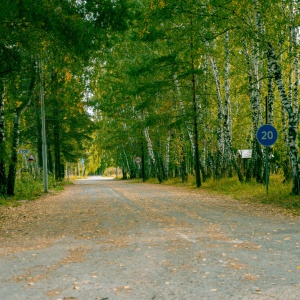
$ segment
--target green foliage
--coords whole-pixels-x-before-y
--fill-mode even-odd
[[[42,167],[41,142],[41,118],[39,98],[40,87],[37,79],[30,88],[28,83],[32,77],[32,65],[37,65],[37,57],[42,57],[43,63],[43,83],[46,111],[46,125],[48,149],[48,165],[51,173],[55,165],[56,180],[63,176],[65,162],[76,162],[81,158],[85,158],[94,128],[94,124],[88,112],[85,104],[88,97],[88,88],[89,76],[92,71],[89,62],[92,53],[98,56],[101,49],[114,41],[113,35],[126,29],[130,18],[133,17],[134,7],[126,0],[81,1],[57,0],[50,1],[16,0],[12,1],[4,0],[0,4],[1,25],[0,30],[0,58],[2,62],[0,68],[1,94],[5,103],[1,107],[1,114],[4,110],[2,126],[4,130],[6,139],[1,138],[0,144],[1,148],[0,161],[1,169],[7,170],[9,165],[13,177],[17,161],[13,161],[11,153],[15,153],[20,146],[30,150],[37,158],[40,167]],[[13,128],[14,112],[19,111],[27,104],[26,109],[31,102],[31,106],[26,113],[22,111],[20,144],[19,135],[13,140],[11,133]],[[14,178],[10,180],[1,180],[10,183],[15,181]],[[19,132],[19,128],[15,128],[15,132]],[[4,86],[4,93],[2,89],[2,82]],[[25,190],[20,192],[24,194]]]
[[[19,200],[33,200],[40,196],[44,194],[44,187],[43,183],[42,178],[35,178],[30,174],[23,174],[21,179],[19,176],[16,181],[15,188],[15,195],[12,197],[0,197],[0,205],[17,205]],[[63,181],[59,182],[55,181],[53,176],[49,174],[48,178],[49,188],[50,191],[57,191],[62,190],[66,182]]]
[[[109,155],[117,163],[125,164],[126,154],[120,159],[115,158],[125,151],[128,158],[140,154],[137,146],[143,138],[143,129],[148,129],[156,159],[166,158],[170,172],[180,172],[180,163],[186,158],[188,173],[193,173],[193,124],[198,123],[200,153],[203,170],[211,177],[215,176],[217,157],[225,147],[219,147],[224,140],[220,131],[225,129],[225,119],[221,112],[227,100],[226,126],[231,136],[230,146],[235,152],[239,149],[251,149],[255,140],[256,126],[262,125],[265,108],[264,100],[269,91],[266,51],[267,43],[272,44],[280,60],[285,80],[286,89],[288,89],[288,79],[295,81],[297,67],[292,60],[299,51],[298,45],[291,45],[289,30],[295,26],[299,16],[299,4],[292,1],[287,5],[282,5],[282,1],[256,1],[243,0],[239,1],[208,0],[204,2],[164,0],[139,1],[140,8],[135,7],[137,13],[136,18],[122,35],[117,36],[114,45],[98,63],[94,73],[94,102],[104,118],[100,121],[105,123],[98,146],[98,154],[105,148],[106,161]],[[273,148],[275,152],[281,154],[276,159],[279,164],[289,163],[288,153],[285,148],[282,120],[282,106],[279,93],[273,80],[274,102],[274,124],[279,132],[279,139]],[[222,153],[226,169],[226,176],[232,173],[228,153]],[[298,95],[295,87],[289,88],[290,100]],[[253,115],[259,115],[257,125]],[[257,106],[253,106],[253,99],[257,100]],[[257,24],[260,17],[263,25]],[[228,32],[228,43],[224,41]],[[197,108],[192,104],[194,97]],[[251,163],[256,164],[254,155]],[[143,154],[149,154],[145,147]],[[257,93],[254,98],[254,85]],[[212,67],[214,61],[217,71]],[[297,109],[297,101],[293,100]],[[121,145],[125,150],[119,150]],[[293,51],[289,54],[291,47]]]

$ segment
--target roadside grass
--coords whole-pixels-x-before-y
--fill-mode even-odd
[[[210,193],[222,195],[228,195],[239,201],[264,204],[278,207],[286,209],[291,213],[295,215],[300,215],[300,196],[291,195],[292,186],[292,182],[287,183],[283,183],[283,177],[279,174],[271,174],[269,184],[268,191],[268,195],[266,191],[266,185],[258,183],[253,180],[250,182],[239,182],[238,177],[227,178],[216,180],[210,179],[203,183],[202,184],[201,189],[208,191]],[[180,178],[173,178],[163,182],[163,184],[170,185],[179,186],[196,189],[195,180],[194,176],[190,176],[187,183],[182,183]],[[157,179],[155,180],[151,179],[146,182],[157,183]]]
[[[29,201],[33,200],[39,197],[44,194],[44,187],[42,178],[34,178],[30,175],[23,175],[22,179],[18,178],[16,179],[15,188],[15,195],[13,196],[0,197],[0,206],[17,206],[19,202],[24,200]],[[48,187],[50,191],[56,191],[63,190],[64,186],[69,183],[64,181],[60,182],[56,182],[53,176],[49,175],[48,178]]]

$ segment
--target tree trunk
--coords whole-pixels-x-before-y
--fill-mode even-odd
[[[200,157],[199,153],[198,134],[198,125],[197,108],[196,97],[194,87],[195,89],[194,83],[195,85],[194,73],[193,76],[193,91],[194,89],[193,95],[193,99],[194,117],[194,132],[195,150],[195,169],[196,181],[196,185],[198,188],[201,187],[200,167]]]
[[[16,174],[17,162],[18,162],[17,155],[18,147],[19,143],[20,125],[21,114],[18,112],[16,112],[14,118],[13,126],[12,139],[11,156],[8,175],[7,180],[7,194],[10,195],[14,195],[14,191]]]
[[[193,159],[194,161],[195,146],[194,142],[192,129],[188,126],[187,120],[187,116],[184,105],[182,100],[181,93],[178,81],[176,75],[174,75],[174,80],[177,91],[178,98],[179,104],[181,110],[181,114],[184,121],[183,121],[186,128],[191,146]]]
[[[217,92],[218,104],[218,120],[217,143],[218,147],[215,175],[218,180],[221,176],[221,175],[225,173],[226,169],[230,172],[231,164],[233,164],[234,168],[238,175],[239,181],[243,181],[243,176],[241,172],[240,168],[236,160],[235,154],[232,147],[231,127],[230,124],[231,123],[230,116],[230,82],[229,73],[230,69],[229,58],[229,35],[227,31],[225,39],[225,86],[224,84],[225,91],[225,95],[224,108],[223,105],[223,101],[221,92],[220,79],[218,69],[214,58],[210,58]]]
[[[155,172],[157,176],[160,183],[163,181],[160,174],[155,157],[152,144],[149,133],[148,128],[146,128],[144,129],[144,133],[147,143],[149,156],[152,162],[153,167],[155,168]]]
[[[8,175],[7,180],[7,194],[10,195],[14,195],[15,181],[16,177],[17,165],[18,160],[17,153],[19,144],[20,132],[20,123],[21,117],[26,110],[29,106],[31,102],[32,98],[32,94],[35,84],[36,75],[36,71],[34,68],[34,64],[33,62],[33,67],[30,84],[29,86],[28,93],[27,101],[24,101],[16,110],[14,116],[12,139],[11,156]]]
[[[130,173],[130,167],[128,159],[124,148],[124,146],[122,143],[122,150],[123,156],[123,160],[125,160],[126,167],[124,168],[127,169],[127,172]]]
[[[37,152],[38,164],[41,169],[43,168],[43,164],[42,147],[42,130],[41,113],[41,109],[40,104],[39,97],[35,97],[35,107],[36,125],[36,132],[37,142],[36,146]]]
[[[260,105],[260,99],[257,81],[257,74],[256,70],[258,65],[258,59],[257,52],[255,49],[252,58],[253,64],[251,64],[250,55],[248,54],[247,47],[246,43],[244,43],[244,51],[248,68],[249,93],[251,105],[252,119],[254,135],[253,142],[253,147],[251,163],[251,174],[255,177],[257,182],[264,182],[263,175],[263,160],[261,147],[259,143],[256,138],[256,134],[258,129],[262,122],[262,117]]]
[[[53,174],[54,173],[53,164],[52,152],[48,144],[47,146],[47,161],[48,159],[47,163],[48,169],[50,174]],[[76,175],[76,172],[75,173]]]
[[[191,59],[192,79],[191,77],[192,83],[192,98],[194,119],[193,121],[194,131],[193,129],[194,137],[193,135],[195,144],[194,142],[195,149],[194,158],[195,170],[196,180],[196,184],[197,188],[201,187],[200,165],[199,145],[198,140],[199,140],[198,131],[198,117],[197,112],[198,108],[196,96],[196,84],[195,71],[194,52],[193,54],[194,48],[193,26],[192,19],[191,22],[191,30],[192,28],[191,35]]]
[[[183,132],[180,136],[180,145],[181,143],[180,150],[180,163],[181,175],[182,183],[186,183],[188,179],[187,167],[186,150],[185,152],[184,141],[184,137]]]
[[[196,170],[195,166],[196,160],[196,145],[194,137],[195,137],[195,131],[194,134],[192,130],[189,126],[187,122],[187,117],[184,105],[181,97],[181,93],[176,75],[174,75],[174,80],[177,91],[179,103],[184,124],[186,128],[190,143],[191,147],[191,151],[193,163],[193,169]],[[198,116],[197,112],[199,108],[199,107],[195,98],[195,102],[193,102],[194,106],[193,105],[194,111],[194,131],[196,128],[197,136],[197,146],[198,144],[198,137],[197,116]],[[199,163],[199,167],[201,167],[201,163],[198,158]],[[201,185],[201,177],[200,179],[200,183],[199,188]],[[199,149],[198,151],[198,156],[199,154]],[[196,181],[198,180],[196,177]],[[199,176],[200,178],[200,173]]]
[[[1,95],[0,102],[0,195],[5,195],[7,190],[6,189],[6,183],[5,162],[5,125],[4,104],[4,79],[0,77],[0,97]]]
[[[166,145],[165,162],[165,174],[167,180],[169,177],[169,172],[170,156],[170,146],[171,134],[169,129],[168,132],[168,133],[166,141]]]
[[[283,106],[287,113],[288,119],[288,135],[289,149],[291,158],[293,175],[293,182],[292,193],[296,195],[300,195],[300,184],[298,162],[298,147],[297,143],[298,137],[298,123],[299,125],[298,111],[296,114],[293,109],[292,104],[286,93],[285,89],[282,75],[282,71],[278,63],[278,60],[274,50],[271,44],[269,42],[267,52],[267,58],[269,61],[271,69],[273,72],[275,80],[282,103]]]
[[[146,180],[145,163],[145,159],[146,155],[145,157],[144,143],[144,139],[142,138],[141,150],[142,152],[141,159],[143,160],[141,161],[142,167],[141,169],[142,173],[142,177],[144,183]]]
[[[213,73],[213,77],[214,77],[217,95],[218,116],[217,119],[217,147],[216,166],[215,175],[216,179],[220,179],[224,172],[224,139],[223,124],[224,116],[222,98],[220,87],[220,82],[219,73],[217,68],[216,63],[214,58],[210,57],[211,64]]]
[[[241,170],[237,162],[235,154],[233,149],[232,144],[231,115],[230,110],[231,112],[230,89],[230,74],[229,51],[229,33],[227,30],[225,40],[225,93],[224,116],[224,122],[223,127],[224,133],[225,153],[228,161],[232,163],[237,174],[240,182],[244,180]],[[231,170],[231,165],[230,168]]]
[[[158,138],[156,142],[157,146],[157,156],[158,170],[163,181],[167,179],[165,165],[163,159],[163,157],[161,153],[161,144],[159,140]]]
[[[60,141],[60,130],[59,113],[55,107],[53,116],[54,120],[53,134],[54,142],[54,164],[55,180],[59,181],[62,179],[61,174],[61,160]]]
[[[13,128],[12,139],[11,156],[8,175],[7,180],[7,194],[10,195],[14,195],[15,182],[16,176],[18,158],[17,157],[17,153],[19,144],[20,130],[20,122],[22,114],[23,114],[30,104],[31,100],[30,98],[29,101],[16,110],[14,117]]]
[[[273,79],[273,75],[268,65],[268,87],[267,104],[267,116],[268,124],[273,124],[274,103],[274,96]]]
[[[125,170],[124,162],[122,165],[122,179],[125,180],[127,179],[126,168]]]

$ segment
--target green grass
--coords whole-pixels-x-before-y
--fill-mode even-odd
[[[15,196],[0,197],[0,205],[11,206],[17,206],[19,201],[24,200],[29,200],[27,201],[33,200],[39,197],[44,194],[44,187],[42,178],[35,179],[32,175],[26,174],[21,179],[17,178],[15,185]],[[62,190],[66,182],[56,182],[52,176],[48,176],[48,186],[49,190],[53,190],[55,191]]]
[[[214,180],[210,179],[203,183],[200,188],[214,194],[225,195],[229,195],[235,199],[241,201],[255,203],[265,204],[286,209],[291,213],[296,215],[300,215],[300,196],[291,195],[292,183],[283,183],[283,177],[280,175],[271,175],[267,194],[265,185],[258,183],[254,180],[250,182],[239,182],[237,177]],[[196,187],[194,177],[190,176],[187,183],[183,184],[179,178],[173,178],[163,182],[163,184],[186,187],[195,189]],[[146,182],[157,183],[157,179],[152,179]]]

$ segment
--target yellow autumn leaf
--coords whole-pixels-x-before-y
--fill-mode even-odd
[[[67,82],[71,81],[72,77],[72,74],[68,71],[66,71],[65,78],[66,83]]]
[[[165,6],[165,4],[163,0],[160,0],[159,2],[159,6],[160,8],[164,8]]]

